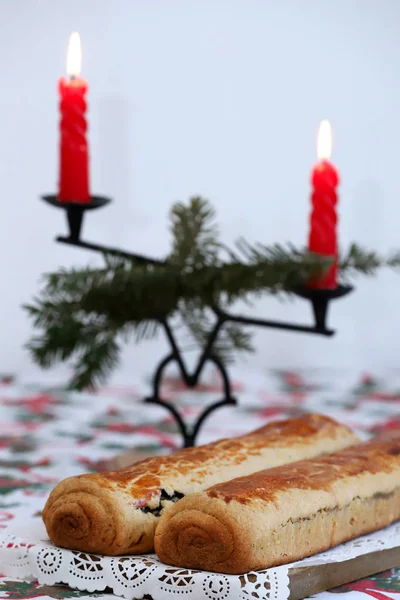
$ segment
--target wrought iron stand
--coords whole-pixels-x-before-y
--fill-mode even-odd
[[[330,301],[343,297],[352,291],[352,286],[340,286],[332,290],[305,288],[292,290],[295,294],[311,302],[315,325],[300,325],[292,323],[252,318],[228,313],[216,307],[213,308],[216,320],[193,372],[188,371],[171,326],[166,319],[161,322],[172,351],[159,364],[153,377],[152,394],[144,401],[162,406],[168,410],[174,418],[181,433],[184,447],[194,446],[200,429],[206,418],[217,409],[226,405],[235,405],[237,401],[232,392],[229,376],[223,362],[213,352],[213,347],[218,335],[226,322],[233,322],[245,325],[256,326],[328,336],[332,336],[335,332],[327,327],[327,315]],[[190,389],[196,386],[207,362],[214,364],[221,376],[223,384],[223,398],[205,408],[193,426],[189,427],[175,407],[161,398],[160,389],[164,370],[172,362],[176,363],[183,381]],[[69,232],[69,236],[57,236],[56,241],[62,243],[94,251],[132,259],[139,263],[166,265],[163,261],[105,246],[86,242],[80,239],[85,211],[103,207],[112,201],[108,198],[94,195],[89,203],[61,202],[53,195],[46,195],[41,198],[50,205],[66,210]]]

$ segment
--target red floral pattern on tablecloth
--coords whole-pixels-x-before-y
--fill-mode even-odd
[[[37,509],[38,499],[44,503],[49,490],[60,478],[79,473],[103,469],[106,460],[133,447],[145,455],[167,452],[181,444],[175,425],[169,414],[159,407],[142,404],[141,399],[149,392],[144,385],[104,387],[95,394],[67,392],[63,386],[29,385],[18,384],[18,377],[0,376],[0,531],[31,509],[31,515],[39,516]],[[314,411],[323,412],[357,429],[365,435],[400,428],[400,370],[384,374],[317,371],[303,371],[282,370],[264,372],[234,371],[234,392],[240,402],[238,407],[226,407],[213,414],[206,424],[200,440],[205,443],[223,436],[235,435],[255,428],[272,419]],[[216,375],[211,374],[210,378],[197,387],[194,392],[189,392],[178,378],[170,377],[163,382],[165,399],[177,405],[187,421],[194,420],[205,404],[221,398],[222,387]],[[320,600],[328,593],[331,599],[342,594],[349,600],[358,595],[383,600],[390,598],[400,599],[400,569],[393,570],[320,594]],[[111,594],[79,592],[64,586],[49,586],[10,580],[0,576],[0,597],[18,600],[30,598],[83,598],[91,596],[111,598]]]

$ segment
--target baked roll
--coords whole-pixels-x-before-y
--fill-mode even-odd
[[[400,432],[359,444],[331,455],[298,462],[231,480],[185,498],[163,515],[156,530],[155,549],[160,559],[165,563],[181,567],[236,574],[267,568],[298,560],[328,549],[348,540],[384,527],[400,519]]]
[[[298,418],[272,423],[246,435],[213,443],[195,448],[182,449],[173,454],[146,459],[120,471],[74,476],[61,481],[51,493],[43,512],[43,518],[49,537],[56,545],[77,550],[101,553],[106,555],[139,554],[153,549],[155,528],[158,520],[165,508],[188,494],[204,490],[211,485],[266,468],[336,450],[352,444],[358,439],[349,429],[324,416],[310,414]]]

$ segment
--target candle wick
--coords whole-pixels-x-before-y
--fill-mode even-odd
[[[71,81],[75,80],[77,76],[75,75],[70,75],[69,80],[70,78],[70,82]]]

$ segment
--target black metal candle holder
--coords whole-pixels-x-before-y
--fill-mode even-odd
[[[213,351],[214,344],[225,323],[232,322],[248,325],[327,336],[332,336],[335,332],[327,327],[327,316],[330,302],[348,294],[354,289],[350,286],[339,286],[333,289],[322,289],[303,287],[292,290],[294,294],[311,302],[314,319],[314,325],[302,325],[286,322],[253,318],[229,313],[217,307],[212,308],[216,319],[193,372],[189,372],[177,343],[173,330],[167,319],[160,320],[170,346],[172,350],[158,365],[153,377],[151,396],[144,399],[145,402],[162,406],[169,411],[175,420],[183,439],[183,447],[189,447],[194,445],[200,429],[206,418],[217,409],[226,405],[234,405],[238,402],[233,395],[228,373],[222,361]],[[176,363],[183,381],[190,388],[195,388],[207,363],[213,363],[221,375],[223,387],[223,398],[205,408],[191,428],[185,421],[176,407],[161,398],[161,385],[164,371],[171,362]],[[88,203],[69,202],[59,201],[56,196],[46,195],[41,198],[51,205],[66,210],[70,236],[58,236],[55,241],[90,250],[125,257],[141,263],[165,265],[164,261],[81,240],[83,217],[85,211],[102,207],[109,203],[111,199],[94,195]]]
[[[54,207],[62,209],[66,211],[69,230],[69,237],[62,240],[68,243],[72,243],[76,245],[79,241],[83,222],[84,213],[88,210],[92,210],[100,208],[111,202],[111,199],[103,196],[92,196],[88,202],[64,201],[59,200],[57,196],[53,195],[45,195],[41,198],[49,204]]]
[[[353,290],[353,286],[342,286],[344,285],[331,289],[307,288],[308,287],[298,288],[292,291],[300,297],[310,300],[312,305],[314,316],[316,329],[325,329],[328,311],[329,302],[332,300],[338,299],[348,294]],[[334,330],[330,333],[333,334]]]

